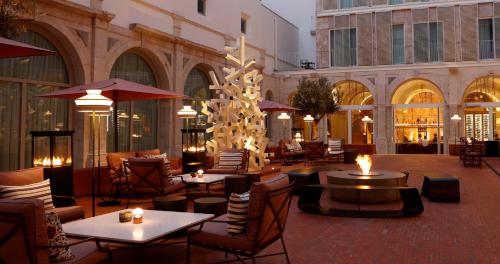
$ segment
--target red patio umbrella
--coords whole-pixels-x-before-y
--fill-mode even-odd
[[[85,95],[87,90],[93,89],[102,90],[101,94],[106,97],[112,99],[116,109],[117,107],[117,103],[123,101],[144,100],[161,99],[182,98],[186,97],[185,95],[172,92],[141,84],[120,79],[108,79],[110,80],[99,81],[94,83],[77,86],[50,93],[39,95],[39,97],[60,98],[70,99],[73,100]],[[118,151],[118,111],[113,111],[115,151]]]
[[[54,55],[56,52],[52,51],[36,47],[31,45],[16,41],[1,37],[0,38],[0,58],[24,57],[33,56]]]
[[[298,108],[293,107],[268,100],[263,100],[263,101],[259,103],[259,109],[260,107],[261,111],[272,112],[279,112],[277,111],[286,112],[291,112],[299,110]]]

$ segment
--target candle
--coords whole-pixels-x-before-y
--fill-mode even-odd
[[[133,223],[135,224],[139,224],[143,222],[143,210],[140,208],[136,208],[132,211],[133,217]]]
[[[201,169],[200,168],[197,172],[197,174],[199,178],[203,178],[203,173],[205,172]]]

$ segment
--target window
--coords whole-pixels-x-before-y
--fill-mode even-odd
[[[405,58],[404,35],[404,25],[393,25],[392,28],[392,63],[395,64],[402,64],[405,62]]]
[[[68,130],[69,101],[62,99],[41,98],[36,95],[55,91],[69,87],[69,80],[64,60],[59,54],[49,56],[27,57],[0,59],[0,141],[2,145],[0,149],[0,171],[32,167],[31,148],[31,140],[30,131],[41,130]],[[39,47],[51,50],[58,50],[44,36],[32,31],[27,31],[19,36],[19,41]]]
[[[188,99],[184,100],[183,105],[192,105],[194,110],[201,114],[202,108],[201,102],[212,99],[215,94],[215,90],[210,90],[209,87],[211,83],[207,74],[206,73],[207,69],[203,68],[203,66],[197,66],[191,70],[185,82],[184,89],[184,94],[195,100],[190,100]],[[199,127],[204,127],[207,122],[207,115],[198,115],[195,120],[191,121],[191,124],[195,124]],[[185,127],[186,129],[186,123],[183,122]]]
[[[330,46],[331,66],[353,66],[357,64],[356,51],[357,44],[356,33],[356,29],[342,29],[340,30],[332,30],[330,33]]]
[[[368,6],[368,1],[366,0],[340,0],[340,8],[343,9],[355,7],[366,6]]]
[[[442,61],[443,57],[443,41],[442,22],[435,22],[431,23],[424,23],[414,24],[414,63],[431,62],[435,62]]]
[[[247,22],[246,18],[241,18],[241,33],[246,34],[247,32]]]
[[[403,4],[405,2],[402,0],[390,0],[389,3],[391,5]]]
[[[493,47],[494,47],[493,32],[493,20],[491,19],[482,19],[480,20],[479,21],[479,47],[480,59],[492,59],[495,57]]]
[[[206,3],[205,0],[198,0],[197,3],[197,10],[199,14],[205,15],[206,13],[206,5],[205,7]]]
[[[148,100],[141,100],[143,101],[123,102],[118,102],[118,151],[138,151],[148,149],[152,149],[157,147],[157,113],[158,115],[157,105],[158,101]],[[118,78],[146,85],[153,86],[157,85],[152,69],[142,57],[132,52],[126,52],[119,57],[113,66],[111,71],[110,78]],[[107,147],[109,151],[114,150],[114,136],[113,129],[108,130]],[[110,117],[108,126],[113,128],[112,120]]]

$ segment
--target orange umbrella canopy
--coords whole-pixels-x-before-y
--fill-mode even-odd
[[[291,112],[299,110],[300,109],[296,108],[286,105],[278,103],[273,101],[267,100],[263,100],[263,101],[259,103],[259,109],[260,107],[261,111],[274,112],[278,111],[287,112]]]
[[[56,52],[36,47],[31,45],[16,41],[5,38],[0,37],[0,58],[26,57],[31,56],[35,56],[54,55]]]
[[[114,102],[138,100],[166,99],[175,98],[183,98],[185,95],[172,92],[141,84],[120,79],[108,79],[110,80],[99,81],[94,83],[77,86],[45,94],[39,95],[41,97],[76,99],[82,96],[86,95],[86,90],[96,89],[97,90],[102,90],[101,95],[113,100]]]

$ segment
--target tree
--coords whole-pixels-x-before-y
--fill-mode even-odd
[[[26,14],[32,14],[35,10],[36,0],[0,0],[0,36],[11,39],[18,37],[21,33],[25,31],[26,29],[19,21],[21,15]]]
[[[333,90],[332,86],[326,78],[322,77],[316,80],[309,80],[304,76],[299,82],[297,94],[293,98],[292,103],[293,107],[299,108],[299,113],[304,115],[307,114],[311,114],[316,120],[320,120],[324,115],[333,113],[339,109],[336,100],[340,97],[337,90]]]

